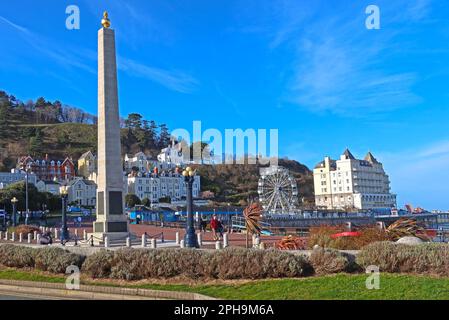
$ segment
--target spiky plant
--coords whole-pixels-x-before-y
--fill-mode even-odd
[[[256,203],[253,203],[244,209],[243,213],[244,215],[247,234],[246,241],[246,245],[248,248],[248,234],[251,233],[252,235],[257,234],[255,235],[260,235],[261,231],[260,221],[262,217],[263,208],[262,208],[260,204]]]
[[[283,238],[275,244],[275,248],[282,250],[305,250],[306,246],[304,239],[290,235],[288,236]]]
[[[392,241],[396,241],[403,237],[410,236],[419,238],[424,241],[429,241],[425,228],[418,224],[416,220],[403,218],[396,221],[387,228],[386,232],[388,236]]]

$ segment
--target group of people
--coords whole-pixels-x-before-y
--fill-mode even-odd
[[[224,230],[224,226],[222,222],[218,219],[217,215],[213,214],[212,218],[210,221],[210,227],[213,233],[213,239],[216,241],[221,240],[223,237]],[[202,232],[206,232],[207,224],[207,222],[200,217],[199,216],[199,220],[200,228]]]

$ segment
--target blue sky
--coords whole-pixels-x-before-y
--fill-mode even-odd
[[[14,94],[23,101],[43,96],[96,113],[96,66],[97,32],[103,10],[107,9],[117,36],[120,104],[122,116],[135,111],[141,113],[147,118],[166,123],[172,128],[192,128],[192,120],[201,120],[204,128],[246,128],[279,129],[279,153],[312,167],[326,155],[337,158],[348,146],[356,156],[363,157],[369,149],[383,163],[391,178],[393,191],[398,193],[398,206],[409,203],[430,208],[449,209],[449,130],[449,3],[444,0],[349,1],[345,0],[310,1],[204,0],[171,1],[163,0],[114,0],[104,1],[22,0],[7,2],[3,0],[0,15],[0,88]],[[365,29],[365,8],[372,3],[378,5],[381,11],[381,30]],[[71,4],[79,5],[81,17],[81,30],[66,30],[66,7]]]

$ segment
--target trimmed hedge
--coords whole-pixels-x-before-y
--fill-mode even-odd
[[[65,273],[68,266],[74,265],[81,269],[85,256],[78,255],[70,252],[61,248],[51,247],[36,250],[35,257],[35,268],[44,271],[55,273]]]
[[[202,277],[220,279],[253,279],[295,277],[301,277],[311,273],[311,268],[306,259],[300,256],[273,250],[249,250],[237,248],[229,248],[219,251],[206,251],[171,249],[154,250],[136,249],[121,249],[112,253],[104,250],[89,256],[83,266],[83,271],[95,278],[102,277],[109,277],[114,279],[135,280],[150,278],[167,278],[182,276],[194,279]]]
[[[67,266],[74,265],[80,267],[82,271],[94,278],[106,278],[130,280],[137,280],[153,278],[163,278],[184,277],[192,279],[204,278],[221,279],[262,279],[269,278],[302,277],[315,273],[319,275],[353,271],[373,265],[379,266],[381,272],[398,273],[417,273],[449,276],[449,244],[425,244],[413,246],[386,242],[377,242],[364,247],[355,258],[351,255],[330,249],[316,248],[309,258],[278,250],[261,250],[237,248],[228,248],[223,250],[211,251],[180,249],[122,249],[115,251],[101,250],[87,258],[60,248],[50,247],[35,249],[10,244],[0,245],[0,265],[18,268],[33,268],[54,273],[65,273]]]
[[[413,245],[398,244],[390,242],[377,242],[364,247],[358,255],[356,260],[359,265],[366,268],[367,266],[374,265],[378,266],[381,272],[386,272],[395,273],[399,272],[404,273],[421,273],[449,276],[449,246],[446,244],[439,244],[433,243],[418,245]]]
[[[39,270],[55,273],[65,273],[68,266],[75,265],[81,268],[85,257],[80,255],[75,254],[60,248],[52,248],[50,247],[41,249],[37,249],[9,244],[4,245],[0,245],[0,264],[8,267],[23,268],[35,268]]]
[[[33,269],[35,265],[35,250],[29,247],[17,246],[10,244],[5,245],[0,245],[0,265],[3,265],[9,267],[24,268],[28,267]]]
[[[92,278],[107,278],[110,274],[113,263],[114,253],[108,250],[103,249],[87,257],[82,267],[84,271],[88,272]]]
[[[313,250],[311,254],[309,259],[312,266],[316,274],[320,275],[346,272],[350,272],[355,269],[354,262],[354,257],[334,249],[325,249],[320,247]]]

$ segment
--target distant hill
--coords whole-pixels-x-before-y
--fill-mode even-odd
[[[203,190],[209,190],[215,192],[217,201],[228,201],[234,204],[240,203],[242,205],[247,204],[247,201],[254,199],[258,196],[257,189],[258,191],[259,170],[261,166],[255,165],[242,164],[240,165],[226,165],[204,166],[195,166],[198,170],[201,180]],[[305,198],[305,203],[312,203],[314,198],[313,193],[313,174],[305,165],[293,160],[283,159],[279,159],[279,165],[287,168],[296,179],[300,198]]]
[[[84,153],[90,150],[95,153],[97,149],[97,134],[96,117],[76,108],[64,105],[59,102],[49,102],[42,98],[24,103],[0,90],[0,171],[5,171],[15,167],[18,157],[25,155],[30,155],[34,157],[44,157],[48,154],[49,158],[60,159],[71,156],[75,161]],[[256,165],[218,165],[214,166],[202,166],[198,168],[202,179],[202,191],[209,190],[215,192],[217,201],[245,204],[247,200],[257,197],[257,191],[260,167]],[[159,125],[152,121],[145,120],[141,115],[133,113],[126,118],[122,120],[121,138],[123,154],[134,154],[141,151],[156,157],[162,148],[167,146],[170,141],[170,135],[167,126],[163,124]],[[304,165],[294,160],[280,159],[278,164],[289,169],[297,180],[300,197],[304,197],[308,201],[313,200],[313,179],[312,172]]]
[[[34,157],[43,157],[47,154],[50,158],[61,159],[69,156],[76,160],[80,155],[89,150],[96,152],[97,146],[97,136],[96,117],[87,113],[80,109],[64,105],[60,101],[50,102],[42,98],[24,103],[3,91],[0,91],[0,171],[8,170],[14,167],[18,157],[25,155],[30,155]],[[133,154],[142,151],[155,157],[162,148],[168,145],[170,138],[169,130],[165,124],[158,125],[153,121],[145,120],[140,114],[131,113],[127,119],[121,119],[121,136],[123,153]]]

